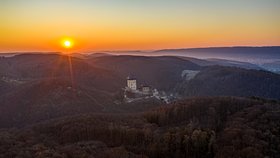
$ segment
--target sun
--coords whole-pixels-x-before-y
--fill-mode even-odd
[[[67,49],[68,49],[72,48],[74,43],[73,42],[72,40],[68,39],[64,39],[62,42],[62,46]]]
[[[70,41],[65,41],[64,44],[65,47],[71,47],[71,45],[72,45]]]

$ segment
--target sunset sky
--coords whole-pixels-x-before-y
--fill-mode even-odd
[[[108,50],[146,50],[170,48],[208,47],[215,46],[251,46],[280,45],[280,0],[168,0],[0,0],[0,52],[29,51],[62,51],[61,40],[68,38],[74,41],[73,51]]]

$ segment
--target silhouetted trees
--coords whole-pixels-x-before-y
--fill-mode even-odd
[[[189,99],[175,103],[170,106],[165,106],[146,113],[133,115],[131,114],[90,114],[63,118],[35,125],[21,129],[4,129],[0,131],[0,157],[18,157],[29,158],[33,157],[82,158],[93,157],[104,158],[111,157],[116,158],[129,157],[178,158],[182,157],[205,158],[217,157],[216,158],[230,157],[234,158],[269,157],[275,158],[280,156],[280,105],[264,100],[227,97],[217,98],[201,98]]]

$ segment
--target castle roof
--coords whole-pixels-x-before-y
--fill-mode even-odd
[[[136,80],[136,78],[128,77],[127,76],[127,80]]]

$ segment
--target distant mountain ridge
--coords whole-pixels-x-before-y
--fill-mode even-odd
[[[270,59],[272,56],[269,55],[274,55],[278,57],[280,60],[280,46],[234,46],[230,47],[212,47],[190,48],[179,48],[169,49],[147,50],[119,50],[113,51],[115,50],[101,51],[91,51],[84,53],[80,53],[87,55],[87,54],[92,55],[97,54],[98,56],[103,54],[106,55],[128,55],[149,56],[175,55],[174,56],[180,55],[194,57],[196,57],[192,55],[207,55],[203,57],[204,58],[219,58],[217,57],[211,57],[213,56],[208,57],[206,56],[213,53],[216,55],[229,54],[235,53],[233,54],[238,55],[244,55],[248,54],[252,55],[265,57]],[[40,53],[47,54],[61,54],[61,52],[2,52],[4,53],[0,53],[0,56],[6,54],[14,54],[12,55],[21,54],[36,54]]]
[[[176,55],[193,57],[200,58],[217,58],[226,59],[249,62],[254,62],[256,63],[264,61],[276,59],[280,59],[280,46],[274,46],[272,47],[221,47],[201,48],[180,49],[169,49],[156,51],[153,53],[164,54],[172,54]]]

